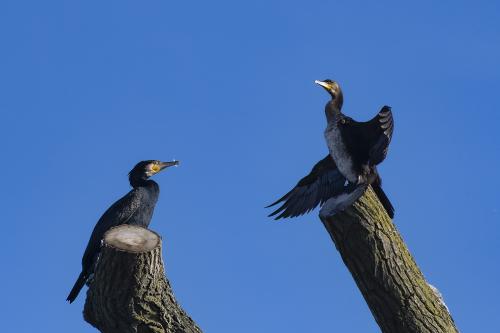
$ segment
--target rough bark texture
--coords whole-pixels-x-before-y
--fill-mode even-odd
[[[319,215],[367,303],[379,326],[384,333],[408,333],[412,332],[425,333],[458,332],[453,320],[447,308],[436,291],[431,288],[424,278],[398,232],[370,187],[356,203],[341,213],[330,217]]]
[[[160,236],[150,231],[145,243],[150,241],[152,236],[158,238],[157,245],[152,249],[141,250],[141,241],[129,241],[131,228],[141,228],[139,234],[144,234],[144,228],[130,226],[119,226],[109,231],[105,236],[101,253],[92,283],[89,288],[84,309],[84,319],[103,333],[161,333],[180,332],[195,333],[202,333],[199,328],[177,303],[169,283],[165,276],[162,256]],[[117,246],[116,238],[120,233],[120,228],[124,228],[124,243],[130,242],[125,246]],[[106,242],[106,237],[110,231],[114,232],[114,246]]]

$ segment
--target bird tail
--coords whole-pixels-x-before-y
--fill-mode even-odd
[[[379,200],[383,206],[387,213],[391,219],[394,217],[394,208],[387,196],[383,190],[380,182],[374,182],[376,183],[372,183],[372,187]]]
[[[67,298],[68,303],[72,303],[76,298],[83,287],[87,279],[87,274],[83,271],[82,271],[70,292]]]

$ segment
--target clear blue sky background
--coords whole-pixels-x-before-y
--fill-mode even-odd
[[[85,292],[70,306],[64,301],[80,269],[80,259],[95,222],[109,205],[128,191],[127,172],[141,159],[182,159],[182,166],[156,176],[162,192],[150,227],[164,236],[164,256],[167,272],[179,301],[206,332],[375,332],[379,329],[315,212],[301,218],[276,223],[266,217],[264,206],[291,188],[327,151],[322,134],[325,124],[323,108],[329,96],[313,83],[314,79],[336,78],[344,88],[344,111],[356,119],[369,120],[384,103],[393,106],[396,128],[388,157],[381,167],[385,188],[396,208],[396,224],[428,281],[439,288],[462,332],[497,332],[499,328],[500,233],[499,176],[500,6],[498,1],[251,1],[38,1],[6,0],[0,4],[0,78],[2,206],[3,237],[1,246],[2,326],[3,332],[96,332],[81,318]]]

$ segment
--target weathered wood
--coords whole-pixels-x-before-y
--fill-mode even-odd
[[[378,200],[370,186],[363,196],[350,207],[344,211],[333,216],[325,216],[320,213],[320,217],[342,258],[352,275],[382,332],[387,333],[439,333],[458,332],[450,313],[438,294],[426,281],[391,220]]]
[[[123,225],[110,230],[105,234],[101,251],[94,277],[89,287],[84,309],[84,319],[103,333],[174,333],[201,333],[200,329],[178,304],[174,296],[168,280],[165,276],[161,247],[161,239],[159,235],[147,229],[135,226]]]

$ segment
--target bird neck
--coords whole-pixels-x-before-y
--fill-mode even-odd
[[[130,175],[129,178],[130,185],[134,188],[141,187],[145,187],[149,183],[148,178],[144,175],[137,176],[135,175]]]
[[[341,114],[341,110],[343,102],[343,97],[341,92],[339,92],[336,96],[332,96],[332,99],[326,104],[325,109],[325,113],[327,120],[328,123],[335,122],[340,118]]]
[[[341,109],[343,104],[343,95],[342,90],[339,89],[335,98],[333,98],[333,101],[336,106],[340,112]]]

